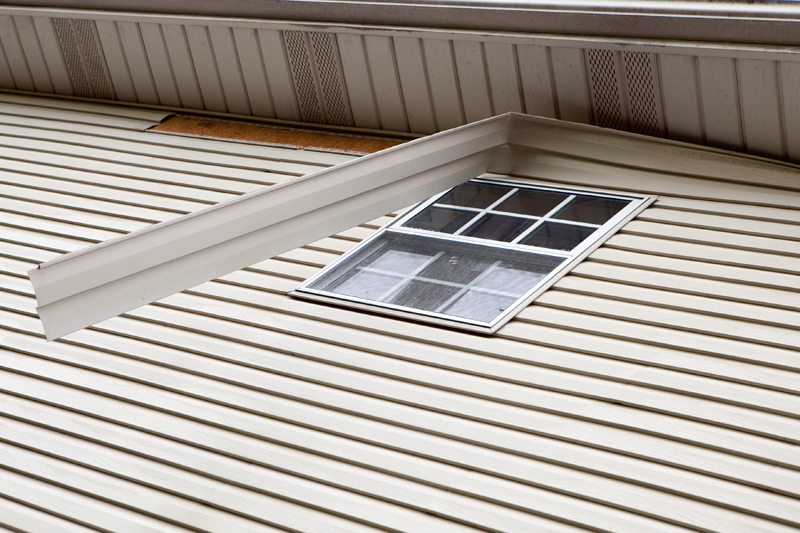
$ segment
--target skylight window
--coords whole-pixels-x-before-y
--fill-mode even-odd
[[[598,244],[609,232],[635,213],[648,198],[481,178],[472,180],[432,198],[408,212],[302,285],[298,291],[310,297],[333,298],[342,303],[436,322],[447,321],[450,325],[488,332],[498,328]]]

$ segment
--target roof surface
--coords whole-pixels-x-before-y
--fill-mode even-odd
[[[365,224],[47,344],[43,337],[26,271],[45,260],[345,160],[351,156],[163,135],[141,131],[164,118],[164,113],[0,94],[0,427],[0,525],[20,531],[456,531],[470,529],[497,531],[788,531],[800,526],[800,397],[799,329],[800,235],[800,185],[794,168],[785,166],[785,177],[756,171],[759,163],[742,157],[750,178],[671,175],[630,166],[603,173],[589,155],[577,161],[539,153],[517,173],[543,179],[560,173],[562,183],[658,193],[660,199],[492,338],[291,299],[285,294],[389,219]]]

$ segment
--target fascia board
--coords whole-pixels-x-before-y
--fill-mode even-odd
[[[191,0],[70,0],[69,7],[73,10],[97,10],[101,12],[196,16],[307,22],[322,24],[350,24],[486,31],[523,32],[528,33],[593,36],[615,38],[650,38],[654,39],[775,44],[792,46],[796,44],[797,25],[800,21],[800,9],[793,2],[761,3],[742,1],[651,1],[631,0],[519,1],[487,2],[424,0],[418,1],[288,0]],[[64,8],[64,0],[23,0],[18,6],[57,9]]]
[[[36,294],[39,313],[48,341],[172,294],[245,267],[421,200],[488,170],[496,149],[506,145],[508,129],[513,117],[507,114],[447,131],[231,200],[47,262],[28,272]]]

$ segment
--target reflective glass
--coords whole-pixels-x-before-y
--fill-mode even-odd
[[[579,226],[549,222],[545,222],[530,234],[520,241],[520,244],[567,251],[572,250],[597,229]]]
[[[562,202],[570,196],[568,194],[539,190],[521,189],[512,196],[499,205],[495,210],[535,216],[542,216],[548,213]]]
[[[476,212],[445,208],[433,206],[427,208],[405,223],[404,226],[419,229],[449,233],[453,233],[459,229],[476,215]]]
[[[556,213],[552,218],[600,225],[605,223],[630,203],[630,201],[626,200],[589,196],[578,196],[563,208]]]
[[[510,191],[510,187],[472,182],[466,182],[450,191],[437,201],[436,203],[478,208],[482,209],[488,207]]]
[[[515,217],[491,214],[486,214],[476,222],[465,230],[462,235],[505,242],[510,242],[520,235],[528,228],[536,222],[535,220]]]

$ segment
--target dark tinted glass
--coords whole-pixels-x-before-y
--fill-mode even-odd
[[[454,233],[477,214],[474,212],[464,211],[453,209],[434,207],[428,207],[410,220],[404,224],[404,226],[414,228],[441,232],[446,233]]]
[[[528,228],[535,223],[535,220],[525,219],[507,216],[487,214],[466,230],[461,234],[463,235],[498,241],[511,242]]]
[[[547,221],[519,242],[520,244],[568,251],[574,248],[595,231],[595,228],[589,228],[578,226],[548,222]]]
[[[437,201],[437,203],[478,208],[482,209],[487,207],[497,201],[504,195],[511,190],[507,187],[479,183],[467,182],[453,189]]]
[[[570,203],[553,216],[553,218],[595,224],[603,224],[610,219],[630,203],[625,200],[586,196],[579,196],[571,201]]]
[[[547,191],[521,189],[512,196],[497,207],[496,210],[516,213],[534,216],[543,216],[554,208],[570,195]]]

